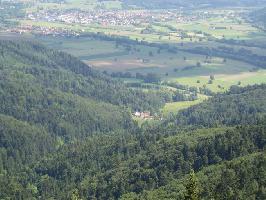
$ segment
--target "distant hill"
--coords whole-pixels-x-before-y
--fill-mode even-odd
[[[166,8],[187,7],[193,7],[197,6],[197,7],[201,6],[206,7],[206,6],[210,7],[229,6],[248,6],[261,5],[266,3],[266,1],[264,0],[237,0],[233,1],[227,0],[188,0],[184,1],[180,0],[123,0],[123,2],[127,5],[136,5],[141,7],[150,8]]]
[[[265,30],[266,30],[266,6],[265,8],[258,10],[255,11],[250,14],[250,17],[253,23],[258,26]]]

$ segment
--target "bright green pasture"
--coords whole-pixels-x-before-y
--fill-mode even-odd
[[[200,103],[207,99],[208,99],[208,97],[203,95],[199,95],[199,99],[194,101],[187,101],[179,102],[167,103],[162,110],[163,115],[166,116],[171,113],[175,114],[176,113],[183,109],[185,109],[192,106]]]
[[[45,44],[52,48],[60,50],[67,52],[84,60],[92,58],[94,58],[105,59],[101,57],[106,57],[109,55],[119,54],[123,54],[124,53],[124,49],[119,47],[117,49],[114,41],[107,41],[95,40],[91,38],[74,38],[52,37],[39,37],[38,40],[40,40]]]
[[[26,11],[36,11],[42,9],[55,9],[62,10],[73,9],[90,10],[98,8],[101,9],[120,9],[122,8],[122,4],[121,2],[117,0],[109,1],[104,1],[100,2],[96,0],[68,0],[64,3],[48,3],[32,1],[34,2],[33,6],[27,8]]]
[[[177,82],[181,84],[198,87],[206,87],[214,92],[223,92],[227,90],[233,85],[237,85],[244,86],[257,84],[266,83],[266,70],[260,70],[257,72],[244,72],[233,74],[235,73],[229,74],[221,74],[215,75],[215,80],[213,80],[212,84],[209,84],[209,76],[202,76],[188,77],[184,77],[173,79],[171,80]]]

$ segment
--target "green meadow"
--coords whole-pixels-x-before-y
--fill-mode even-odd
[[[63,3],[58,2],[58,3],[55,1],[48,2],[36,1],[28,0],[35,3],[31,6],[27,8],[26,7],[26,11],[34,11],[46,9],[58,9],[63,10],[72,9],[91,10],[96,8],[107,9],[120,9],[122,8],[122,4],[121,2],[117,0],[109,1],[86,0],[67,0]]]
[[[264,70],[252,71],[256,66],[240,61],[229,59],[225,62],[223,58],[217,57],[208,58],[206,63],[206,57],[202,55],[188,53],[183,51],[179,51],[176,53],[169,52],[166,50],[159,50],[158,48],[141,45],[131,45],[130,50],[126,47],[122,45],[117,46],[115,42],[98,40],[90,38],[73,38],[51,37],[42,37],[36,38],[50,47],[65,51],[78,57],[85,62],[93,67],[102,71],[117,72],[129,72],[133,75],[136,73],[155,73],[160,76],[162,80],[174,82],[190,86],[201,87],[206,87],[214,92],[222,92],[227,90],[232,85],[246,85],[266,82],[266,75]],[[215,78],[210,85],[209,81],[210,77],[212,74]],[[200,67],[196,67],[197,63],[200,63]],[[131,82],[135,82],[136,80],[132,78]]]
[[[203,102],[203,101],[208,99],[208,97],[204,95],[199,95],[199,96],[198,100],[192,101],[183,101],[179,102],[167,103],[161,111],[162,111],[163,116],[166,116],[172,113],[173,114],[175,114],[179,112],[180,110],[185,109],[192,106],[200,103]]]

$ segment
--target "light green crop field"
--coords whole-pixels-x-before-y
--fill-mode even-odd
[[[175,114],[179,112],[180,110],[185,109],[194,105],[196,105],[208,99],[208,97],[204,95],[199,95],[199,96],[198,100],[192,101],[185,101],[179,102],[167,103],[162,110],[163,117],[164,116],[166,116],[170,114],[171,113]]]
[[[33,6],[27,8],[26,10],[27,12],[32,11],[36,11],[44,9],[54,9],[63,10],[72,9],[91,10],[96,8],[107,9],[120,9],[122,8],[122,4],[121,1],[116,0],[110,1],[102,1],[102,2],[95,0],[67,0],[63,3],[52,3],[54,2],[48,3],[37,1],[30,0],[28,1],[33,3]]]
[[[121,55],[119,54],[124,54],[124,49],[120,48],[116,48],[115,42],[112,41],[108,41],[94,40],[91,38],[74,38],[54,37],[38,37],[37,40],[41,41],[45,44],[52,48],[59,50],[62,50],[82,59],[83,60],[97,58],[99,59],[103,57],[103,59],[109,56],[113,56],[116,54]]]
[[[51,28],[63,28],[71,30],[76,30],[74,31],[82,30],[82,26],[78,25],[74,25],[66,24],[58,22],[53,22],[39,21],[23,20],[19,20],[18,22],[22,25],[28,25],[40,27]]]
[[[171,24],[174,26],[178,29],[181,29],[186,30],[191,32],[200,31],[207,33],[213,36],[213,37],[220,38],[224,37],[228,39],[248,39],[250,34],[250,33],[255,32],[258,30],[250,25],[250,24],[246,23],[242,23],[240,24],[235,21],[229,20],[222,20],[218,18],[214,18],[212,19],[204,20],[191,23],[177,24]]]
[[[266,83],[266,70],[260,70],[256,72],[245,72],[233,74],[222,74],[214,75],[215,79],[211,84],[208,83],[210,78],[209,76],[205,76],[185,77],[177,78],[171,81],[175,81],[181,84],[198,87],[202,87],[206,86],[206,87],[214,92],[223,92],[229,89],[232,85],[236,85],[240,84],[240,86],[244,86],[256,84]]]

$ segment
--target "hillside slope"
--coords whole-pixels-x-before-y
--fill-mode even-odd
[[[198,105],[182,111],[161,123],[147,124],[140,128],[132,121],[129,110],[137,108],[146,109],[155,109],[164,103],[163,98],[154,93],[146,93],[128,89],[122,84],[93,70],[75,58],[67,54],[51,50],[32,42],[20,42],[0,41],[0,186],[1,190],[0,199],[86,199],[164,199],[173,198],[184,199],[184,182],[190,170],[194,169],[199,179],[201,191],[200,196],[204,199],[216,198],[221,199],[263,199],[265,195],[265,187],[266,95],[266,85],[249,86],[244,88],[233,87],[226,94],[219,94]],[[177,188],[169,192],[172,187]]]
[[[259,96],[266,93],[265,85],[242,88],[233,88],[227,93],[219,95],[193,108],[191,112],[195,121],[201,123],[208,119],[208,123],[204,123],[200,126],[196,123],[173,124],[170,120],[168,123],[135,130],[131,133],[127,131],[116,131],[112,134],[95,136],[63,146],[54,153],[42,159],[31,168],[26,177],[34,177],[29,184],[38,188],[37,194],[27,193],[30,197],[40,196],[45,199],[53,198],[60,199],[69,199],[73,194],[85,199],[165,199],[169,197],[183,199],[185,190],[184,185],[175,183],[185,179],[192,168],[198,173],[201,188],[205,188],[200,195],[207,200],[215,194],[217,198],[228,194],[227,189],[219,190],[221,184],[224,188],[228,180],[222,179],[219,173],[233,173],[232,181],[237,183],[230,186],[233,193],[229,199],[237,198],[242,199],[249,196],[259,199],[264,195],[263,190],[265,171],[264,161],[257,160],[265,157],[265,146],[266,136],[265,117],[266,113],[265,106],[266,98]],[[256,173],[249,173],[251,177],[243,176],[243,181],[256,180],[255,184],[257,188],[247,188],[249,183],[244,184],[239,180],[242,167],[247,170],[255,168],[262,174],[258,178]],[[16,179],[21,188],[18,193],[23,197],[25,196],[25,177],[17,176]],[[224,113],[236,113],[231,116],[229,121],[224,120]],[[251,114],[245,110],[253,105],[256,111]],[[179,113],[178,116],[187,119],[186,113],[189,109]],[[211,167],[211,174],[217,174],[217,176],[206,174],[205,167]],[[214,118],[217,108],[222,108],[221,114]],[[195,110],[203,110],[206,115],[196,114]],[[176,187],[172,194],[167,192],[169,187]],[[213,186],[203,182],[208,178]],[[241,107],[234,103],[242,99],[240,103]],[[214,119],[217,123],[211,128]],[[6,196],[13,195],[6,191]],[[195,126],[191,131],[191,125]],[[228,161],[233,164],[228,165]],[[221,172],[220,169],[226,170]]]
[[[181,178],[189,172],[191,167],[198,171],[207,166],[214,165],[243,156],[247,155],[254,152],[262,151],[265,145],[265,126],[250,126],[252,127],[208,129],[202,129],[191,132],[179,133],[175,136],[160,139],[156,141],[152,136],[143,135],[139,138],[130,136],[115,135],[107,137],[94,138],[82,144],[70,146],[66,149],[63,149],[49,159],[39,163],[35,168],[35,172],[41,177],[47,174],[51,182],[57,187],[53,187],[53,193],[47,193],[41,192],[41,195],[46,198],[57,197],[57,199],[65,199],[77,188],[84,199],[119,199],[123,194],[133,192],[137,194],[144,192],[144,190],[153,190],[161,186],[168,184],[171,180]]]
[[[99,134],[107,134],[113,132],[126,130],[130,132],[136,128],[131,116],[130,111],[136,109],[156,110],[164,103],[164,99],[155,93],[146,93],[136,90],[131,90],[121,83],[112,80],[108,77],[92,69],[71,55],[49,49],[39,44],[26,41],[0,41],[0,157],[1,195],[3,195],[2,188],[5,188],[13,194],[15,194],[14,190],[21,189],[11,186],[9,188],[4,186],[9,184],[17,184],[16,177],[21,177],[20,173],[25,173],[30,170],[29,166],[51,153],[55,152],[63,146],[76,141]],[[29,181],[27,176],[25,183]],[[20,199],[17,196],[12,199]],[[7,196],[0,196],[1,199]]]
[[[266,30],[266,8],[262,8],[262,9],[257,10],[251,13],[250,16],[251,19],[254,24],[255,25],[265,30]]]
[[[173,123],[177,125],[189,125],[193,126],[214,127],[221,125],[225,125],[229,126],[236,125],[244,125],[253,124],[262,119],[266,116],[266,85],[255,85],[243,88],[239,87],[232,87],[230,91],[229,91],[224,94],[219,94],[200,104],[191,107],[178,113],[178,114],[167,120],[166,123]]]
[[[98,101],[101,101],[121,106],[126,106],[133,109],[146,110],[152,110],[160,108],[164,103],[164,99],[155,93],[144,93],[138,90],[131,90],[127,88],[122,84],[120,82],[114,81],[108,77],[94,70],[76,58],[68,54],[50,49],[48,49],[42,45],[31,42],[15,41],[17,42],[5,41],[0,41],[0,68],[3,72],[3,76],[11,76],[10,70],[21,72],[20,75],[28,77],[27,82],[31,81],[30,84],[39,84],[45,87],[49,87],[55,88],[63,92],[67,92],[84,97],[88,97]],[[12,77],[21,80],[20,77]]]
[[[198,185],[200,185],[199,192],[200,198],[204,200],[211,199],[266,199],[265,189],[264,189],[266,174],[265,170],[266,160],[266,153],[255,153],[249,155],[238,158],[231,161],[222,163],[222,164],[206,167],[196,174]],[[146,191],[142,194],[138,195],[134,193],[130,193],[125,195],[120,199],[125,200],[132,199],[139,200],[159,200],[180,199],[185,199],[188,176],[183,177],[185,178],[180,179],[176,179],[172,181],[167,185],[158,189],[151,191]]]
[[[237,0],[233,1],[227,0],[188,0],[184,1],[180,0],[123,0],[123,2],[127,5],[135,5],[149,9],[154,8],[161,8],[159,9],[165,8],[169,8],[188,7],[196,7],[198,8],[202,6],[220,7],[225,6],[245,6],[250,5],[248,6],[261,5],[266,3],[266,1],[264,0]]]
[[[50,134],[67,138],[90,135],[94,132],[106,132],[121,128],[128,128],[132,125],[131,116],[127,111],[107,101],[109,95],[122,95],[123,90],[127,92],[126,88],[117,91],[112,94],[106,91],[116,88],[116,83],[112,84],[108,79],[93,71],[87,66],[76,59],[66,54],[46,49],[36,44],[21,42],[3,42],[0,42],[1,73],[0,86],[0,113],[4,115],[11,116],[19,120],[28,122],[33,125],[41,126]]]

